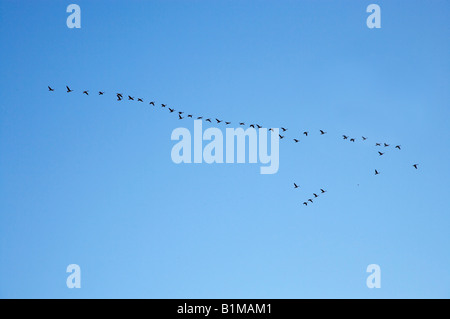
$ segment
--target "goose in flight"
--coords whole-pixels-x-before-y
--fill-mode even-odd
[[[240,122],[239,125],[241,125],[241,126],[246,124],[244,122]]]
[[[73,92],[73,90],[71,90],[66,84],[67,93]]]
[[[293,139],[295,143],[298,143],[299,141],[300,140],[293,138],[295,139]]]
[[[287,129],[283,127],[280,127],[282,131],[283,132],[287,131]]]
[[[168,108],[171,114],[172,113],[175,111],[175,110],[171,108]]]
[[[49,92],[50,91],[54,91],[54,89],[49,86],[48,87]]]
[[[355,142],[355,139],[353,138],[350,139],[351,142]]]
[[[98,94],[100,95],[104,95],[104,91],[99,91]]]
[[[384,143],[384,147],[387,147],[391,145],[389,144]]]
[[[142,98],[138,98],[137,102],[138,101],[139,102],[143,102],[143,99]]]
[[[401,150],[401,145],[396,145],[395,148],[396,148],[400,150]]]
[[[379,156],[381,156],[385,154],[383,153],[379,151],[378,150]]]
[[[328,132],[322,131],[324,130],[319,130],[322,136],[323,135],[327,133]]]
[[[190,114],[187,115],[188,118],[192,118],[194,116]]]
[[[413,164],[412,166],[416,169],[418,169],[418,164]]]
[[[381,146],[381,143],[376,143],[375,146]]]
[[[378,175],[379,173],[375,168],[375,175]]]
[[[179,118],[180,120],[184,118],[185,117],[182,117],[179,113]]]
[[[313,200],[312,199],[308,199],[308,202],[309,200],[312,204],[313,202]]]
[[[166,107],[166,104],[161,104],[162,107]]]
[[[325,193],[327,191],[323,189],[319,189],[321,190],[321,193]]]
[[[294,188],[299,188],[299,187],[296,183],[292,183],[294,184]]]
[[[349,136],[343,135],[342,135],[344,140],[349,138],[347,137]]]
[[[283,139],[285,137],[279,134],[280,139]]]
[[[309,204],[307,202],[303,202],[303,205],[307,206]]]
[[[363,136],[362,137],[362,138],[364,141],[368,139],[367,138]]]
[[[231,124],[231,122],[225,122],[226,126],[227,125]]]
[[[204,121],[209,122],[211,123],[211,118],[210,120],[209,118]]]
[[[249,126],[249,127],[254,128],[256,127],[254,126],[256,125],[252,124],[250,125]]]
[[[86,90],[82,92],[84,93],[83,94],[89,95],[88,90]]]
[[[259,128],[258,129],[262,128],[262,126],[257,124],[255,125]]]
[[[117,96],[117,100],[120,101],[121,101],[123,97],[122,94],[118,93],[115,95]]]
[[[306,131],[302,133],[306,136],[308,136],[308,133],[310,132]]]
[[[129,94],[128,96],[128,100],[134,100],[134,97],[131,97]]]
[[[216,118],[215,119],[218,124],[222,122],[224,121],[222,120],[220,120]]]
[[[313,193],[314,197],[317,198],[319,196],[315,193]]]
[[[152,102],[149,102],[149,104],[155,106],[155,102],[154,101],[150,101]]]
[[[200,116],[196,118],[199,120],[203,118],[204,117]]]

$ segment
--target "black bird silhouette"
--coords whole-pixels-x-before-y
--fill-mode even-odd
[[[364,140],[368,139],[366,137],[362,136],[362,139]]]
[[[319,196],[315,193],[313,193],[314,197],[317,198]]]
[[[384,147],[387,147],[391,145],[389,144],[384,143]]]
[[[285,137],[279,134],[280,139],[283,139]]]
[[[211,123],[211,120],[209,118],[204,121],[209,122]]]
[[[89,95],[88,91],[86,90],[82,92],[84,93],[83,94]]]
[[[347,137],[349,136],[343,135],[342,135],[344,140],[349,138]]]
[[[299,141],[300,140],[293,138],[295,139],[293,139],[295,143],[298,143]]]
[[[49,92],[50,91],[54,91],[54,89],[49,86],[48,87]]]
[[[309,204],[307,202],[303,202],[303,205],[307,206]]]
[[[202,119],[204,117],[200,116],[198,117],[196,118],[198,119]]]
[[[99,95],[103,95],[105,93],[103,91],[99,91],[98,93]]]
[[[166,107],[166,104],[161,104],[162,107]]]
[[[379,173],[375,168],[375,175],[378,175]]]
[[[380,143],[376,143],[375,146],[381,146],[381,144]]]
[[[220,120],[216,118],[217,119],[215,119],[217,123],[220,123],[224,121],[222,120]]]
[[[319,189],[321,190],[321,193],[325,193],[327,191],[323,189]]]
[[[131,97],[129,94],[128,96],[128,100],[134,100],[134,97]]]
[[[142,102],[143,102],[143,99],[139,98],[138,99],[137,101]]]
[[[269,128],[269,132],[270,131],[274,132],[273,128]]]
[[[174,109],[170,108],[168,108],[170,112],[171,113],[175,111]]]
[[[321,135],[323,135],[327,133],[328,132],[326,132],[322,130],[320,130]]]
[[[148,104],[155,106],[155,103],[156,102],[152,101]]]
[[[401,145],[396,145],[395,148],[396,148],[400,150],[401,150]]]
[[[187,117],[192,118],[193,116],[194,115],[188,114]]]
[[[418,164],[413,164],[412,166],[416,169],[418,169]]]
[[[350,139],[351,142],[355,142],[355,139],[353,138]]]
[[[248,127],[255,128],[255,126],[256,125],[252,124]]]
[[[379,156],[381,156],[385,154],[383,153],[379,151],[378,150]]]
[[[306,136],[308,136],[308,133],[310,132],[306,131],[302,133]]]
[[[308,202],[309,200],[312,204],[313,202],[313,200],[312,199],[308,199]]]
[[[294,184],[294,188],[299,188],[299,187],[295,182]]]
[[[180,120],[184,118],[184,116],[183,118],[180,114],[179,117]]]
[[[244,122],[240,122],[239,125],[245,125],[245,123]]]
[[[287,129],[283,127],[281,127],[281,129],[283,132],[287,131]]]
[[[180,114],[180,115],[184,113],[185,112],[179,111],[178,114]]]
[[[122,100],[123,97],[122,94],[118,93],[116,94],[117,98],[118,101]]]
[[[227,125],[231,124],[231,122],[225,122],[226,126]]]
[[[258,129],[262,128],[262,126],[257,124],[255,125],[259,128]]]
[[[67,86],[66,85],[67,93],[72,92],[74,91],[72,90]]]

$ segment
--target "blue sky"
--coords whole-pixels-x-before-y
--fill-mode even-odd
[[[66,27],[68,1],[0,1],[0,16],[0,298],[450,298],[449,212],[448,192],[450,148],[449,115],[449,1],[419,1],[76,1],[81,8],[81,30]],[[195,114],[289,129],[280,146],[280,169],[276,175],[259,175],[259,164],[174,164],[170,158],[172,130],[181,126],[193,129],[193,120],[178,120],[166,110],[130,101],[116,102],[115,91],[158,102]],[[66,288],[66,266],[75,263],[81,267],[81,289]],[[372,2],[381,5],[381,29],[368,29],[366,7]],[[381,289],[369,289],[366,285],[368,264],[381,266]],[[306,208],[301,203],[321,188],[328,191]],[[391,143],[384,156],[378,156],[375,142]],[[342,140],[342,133],[357,138],[355,144]],[[67,84],[76,92],[64,93]],[[306,139],[301,134],[304,130],[312,132]],[[291,141],[294,137],[302,139],[297,145]],[[94,94],[99,90],[105,91],[104,97]],[[319,128],[329,132],[320,137]],[[401,143],[402,151],[391,148]],[[48,93],[47,84],[56,89]],[[91,96],[80,94],[89,89]],[[382,173],[374,177],[374,168]]]

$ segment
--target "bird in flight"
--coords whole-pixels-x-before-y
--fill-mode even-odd
[[[175,111],[175,110],[171,108],[168,108],[171,114],[172,113]]]
[[[327,133],[328,132],[326,132],[322,130],[320,130],[321,135],[323,135]]]
[[[362,137],[362,138],[364,141],[368,139],[367,138],[363,136]]]
[[[103,95],[105,93],[103,91],[99,91],[98,93],[99,95]]]
[[[378,175],[379,173],[375,168],[375,175]]]
[[[295,143],[298,143],[299,141],[300,140],[293,138],[295,139],[293,139]]]
[[[185,112],[179,111],[178,114],[180,114],[180,115],[184,113]]]
[[[138,98],[138,100],[136,101],[143,102],[143,99],[142,98]]]
[[[89,95],[88,90],[86,90],[82,92],[84,93],[83,94]]]
[[[321,190],[321,193],[325,193],[327,191],[323,189],[319,189]]]
[[[319,196],[315,193],[313,193],[314,197],[317,198]]]
[[[379,151],[378,150],[379,156],[381,156],[385,154],[383,153]]]
[[[128,96],[128,100],[134,100],[134,97],[131,97],[129,94]]]
[[[192,118],[194,116],[190,114],[187,115],[188,118]]]
[[[353,138],[350,139],[351,142],[355,142],[355,139]]]
[[[116,94],[117,98],[118,101],[122,100],[123,97],[122,94],[118,93]]]
[[[149,102],[149,104],[155,106],[155,102],[154,101],[150,101],[152,102]]]
[[[256,127],[254,126],[256,125],[252,124],[250,125],[249,126],[249,127],[254,128]]]
[[[200,116],[198,117],[196,118],[198,119],[202,119],[204,117]]]
[[[283,127],[281,127],[281,129],[283,132],[287,131],[287,129]]]
[[[376,143],[375,146],[381,146],[381,144],[380,143]]]
[[[67,86],[66,85],[67,93],[73,92],[73,90],[72,90]]]
[[[309,200],[312,204],[313,202],[313,200],[312,199],[308,199],[308,202]]]
[[[396,148],[400,150],[401,150],[401,145],[396,145],[395,148]]]
[[[211,120],[209,118],[204,121],[209,122],[211,123]]]
[[[245,123],[244,122],[240,122],[239,125],[245,125]]]
[[[257,124],[255,125],[259,128],[258,129],[262,128],[262,126]]]
[[[225,122],[226,126],[227,125],[231,124],[231,122]]]
[[[306,136],[308,136],[308,133],[310,132],[306,131],[302,133]]]
[[[389,144],[384,143],[384,147],[387,147],[391,145]]]
[[[303,205],[307,206],[309,204],[307,202],[303,202]]]
[[[416,169],[418,169],[418,164],[413,164],[412,166]]]
[[[294,188],[299,188],[299,187],[295,182],[294,184]]]
[[[54,89],[49,86],[48,87],[49,92],[50,91],[54,91]]]
[[[349,138],[347,137],[349,136],[343,135],[342,135],[344,140]]]
[[[184,118],[185,117],[182,117],[179,113],[179,118],[180,120]]]
[[[166,104],[161,104],[162,107],[166,107]]]
[[[217,119],[215,119],[218,124],[224,121],[222,120],[220,120],[216,118]]]
[[[283,139],[285,137],[279,134],[280,139]]]

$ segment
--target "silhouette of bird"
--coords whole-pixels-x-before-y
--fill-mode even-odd
[[[308,133],[310,132],[306,131],[302,133],[306,136],[308,136]]]
[[[355,142],[355,139],[353,138],[350,139],[351,142]]]
[[[327,191],[323,189],[319,189],[321,190],[321,193],[325,193]]]
[[[367,138],[363,136],[362,135],[362,139],[365,141]]]
[[[375,168],[375,175],[378,175],[379,173]]]
[[[103,95],[105,93],[103,91],[99,91],[98,93],[99,95]]]
[[[418,169],[418,164],[413,164],[412,166],[416,169]]]
[[[299,141],[300,140],[293,138],[295,139],[293,139],[295,143],[298,143]]]
[[[196,118],[198,119],[202,119],[204,117],[200,116],[198,117]]]
[[[184,113],[185,112],[179,111],[178,114],[180,114],[180,115]]]
[[[319,130],[322,136],[323,135],[327,133],[328,132],[322,131],[324,130]]]
[[[384,147],[387,147],[391,145],[389,144],[384,143]]]
[[[315,193],[313,193],[314,197],[317,198],[319,196]]]
[[[349,138],[347,137],[349,136],[343,135],[342,135],[344,140]]]
[[[224,121],[222,120],[220,120],[216,118],[217,119],[215,119],[217,123],[220,123]]]
[[[131,97],[129,94],[128,96],[128,100],[134,100],[134,97]]]
[[[295,182],[294,184],[294,188],[299,188],[299,187]]]
[[[152,101],[148,104],[155,106],[155,103],[156,102]]]
[[[187,117],[192,118],[193,116],[194,115],[188,114]]]
[[[183,118],[180,114],[179,117],[180,120],[184,118],[184,116]]]
[[[396,145],[395,148],[396,148],[400,150],[401,150],[401,145]]]
[[[283,127],[281,127],[282,132],[288,131],[287,130],[287,129]]]
[[[138,99],[137,101],[142,102],[143,102],[143,99],[139,98]]]
[[[166,104],[161,104],[162,107],[166,107]]]
[[[122,100],[123,97],[122,94],[118,93],[116,94],[117,98],[118,101]]]
[[[255,125],[259,128],[258,129],[262,128],[262,126],[257,124]]]
[[[381,146],[381,144],[380,143],[376,143],[375,146]]]
[[[248,127],[255,128],[254,124],[252,124]]]
[[[307,206],[309,204],[307,202],[303,202],[303,205]]]
[[[54,91],[54,89],[49,86],[48,87],[49,92],[50,91]]]
[[[171,114],[172,113],[175,111],[175,110],[171,108],[168,108]]]
[[[72,92],[74,91],[72,90],[67,86],[66,85],[67,93]]]
[[[308,202],[309,200],[312,204],[313,202],[313,200],[312,199],[308,199]]]
[[[379,156],[381,156],[385,154],[383,153],[379,151],[378,150]]]
[[[244,122],[240,122],[239,125],[245,125],[245,123]]]
[[[285,137],[279,134],[280,139],[283,139]]]
[[[84,93],[83,94],[89,95],[88,91],[86,90],[82,92]]]
[[[209,118],[204,121],[209,122],[211,123],[211,120]]]
[[[273,128],[269,128],[269,132],[270,131],[274,132]]]
[[[226,126],[227,125],[231,124],[231,122],[225,122]]]

